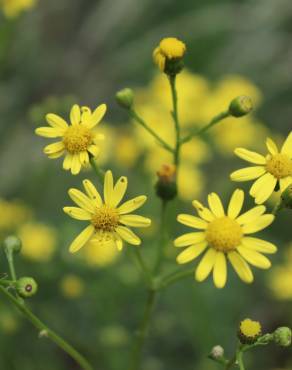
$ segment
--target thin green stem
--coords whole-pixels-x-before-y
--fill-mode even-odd
[[[145,263],[145,262],[141,253],[140,247],[138,246],[134,246],[136,247],[133,247],[134,252],[134,256],[137,263],[140,269],[149,288],[153,287],[152,286],[152,277],[151,272]]]
[[[159,285],[159,289],[164,289],[170,285],[174,284],[179,281],[183,279],[187,278],[191,276],[194,276],[194,271],[193,269],[189,269],[189,270],[176,271],[164,277],[161,281]]]
[[[281,198],[274,207],[272,211],[272,214],[276,216],[277,215],[279,211],[283,209],[283,204]]]
[[[129,111],[129,115],[139,124],[151,135],[154,137],[163,148],[172,153],[174,152],[174,149],[167,143],[150,127],[147,124],[137,113],[134,109],[130,109]]]
[[[0,280],[0,285],[7,286],[11,286],[15,285],[15,282],[11,280]]]
[[[243,361],[243,352],[239,349],[236,354],[236,358],[237,362],[238,365],[240,370],[245,370],[244,364]]]
[[[100,182],[103,184],[104,180],[104,171],[98,167],[98,165],[96,163],[94,158],[92,157],[90,157],[90,163]]]
[[[131,359],[131,363],[130,370],[139,370],[141,367],[141,362],[145,341],[148,333],[150,321],[152,314],[155,302],[158,292],[155,290],[150,289],[148,292],[148,295],[145,309],[143,317],[138,330],[136,333],[136,337],[134,345]]]
[[[5,253],[8,263],[10,274],[13,281],[14,282],[16,282],[17,278],[14,263],[14,255],[12,250],[10,249],[5,248]]]
[[[65,352],[75,360],[79,364],[82,369],[87,370],[93,370],[93,368],[83,356],[67,342],[61,337],[50,329],[29,310],[25,304],[18,301],[16,297],[15,297],[7,291],[7,289],[0,285],[0,290],[23,314],[32,324],[46,336],[49,338]]]
[[[175,128],[176,142],[174,154],[174,163],[178,169],[180,158],[180,147],[181,143],[180,136],[180,126],[178,116],[178,108],[177,103],[178,97],[177,99],[176,82],[176,75],[171,75],[170,74],[169,79],[171,90],[172,102],[173,108],[172,115],[174,123]]]
[[[154,268],[154,272],[157,274],[160,270],[162,264],[164,252],[165,245],[167,236],[166,229],[166,218],[167,214],[166,210],[167,206],[167,201],[163,200],[161,202],[160,227],[159,233],[160,231],[159,244],[157,250],[157,258],[156,263]]]
[[[214,126],[215,125],[220,122],[224,119],[230,116],[230,113],[227,111],[225,111],[217,115],[205,126],[201,128],[195,130],[183,138],[182,137],[181,144],[182,144],[187,142],[191,140],[193,137],[202,135],[204,133]]]

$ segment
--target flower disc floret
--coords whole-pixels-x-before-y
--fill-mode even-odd
[[[250,344],[254,343],[261,334],[261,325],[258,321],[254,321],[248,318],[240,322],[238,337],[239,336],[241,343],[246,344]]]
[[[288,155],[279,153],[270,158],[267,162],[266,167],[267,171],[272,174],[272,175],[278,179],[281,179],[292,175],[292,159],[289,158]]]
[[[93,136],[90,130],[86,127],[79,125],[77,126],[70,126],[65,133],[63,138],[63,142],[66,150],[70,153],[73,154],[82,152],[87,150],[90,144],[92,144],[93,138]]]
[[[114,231],[117,226],[118,226],[119,220],[119,215],[117,210],[106,205],[101,206],[103,207],[98,208],[94,214],[93,215],[91,221],[95,229],[96,230],[109,231]]]
[[[166,38],[162,39],[159,45],[160,52],[167,58],[170,59],[177,58],[181,58],[183,57],[186,50],[186,47],[184,43],[178,39],[173,37],[168,37],[170,38]]]
[[[240,225],[234,220],[228,217],[224,216],[224,217],[216,219],[209,224],[206,231],[206,239],[209,244],[215,249],[219,251],[226,252],[233,250],[240,244],[242,237],[242,231]]]

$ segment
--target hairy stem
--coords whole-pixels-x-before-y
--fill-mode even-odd
[[[80,353],[61,337],[48,327],[39,319],[31,312],[25,304],[20,302],[1,285],[0,286],[0,290],[22,313],[32,324],[46,336],[49,338],[58,346],[78,363],[83,370],[93,370],[93,368],[88,362]]]
[[[177,103],[178,97],[177,99],[176,82],[176,75],[172,75],[168,77],[170,78],[169,79],[171,90],[172,102],[173,108],[172,115],[174,123],[175,129],[176,140],[176,144],[174,152],[174,163],[177,168],[179,166],[180,156],[180,147],[181,143],[180,136],[180,126],[178,116],[178,110]]]

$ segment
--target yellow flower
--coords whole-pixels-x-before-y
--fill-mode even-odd
[[[84,284],[83,282],[78,276],[69,274],[69,275],[64,276],[60,284],[60,287],[61,291],[66,298],[74,299],[78,298],[83,294],[84,288]]]
[[[210,209],[205,207],[197,201],[193,201],[193,205],[196,209],[200,218],[192,215],[182,214],[178,215],[178,221],[183,224],[201,230],[198,232],[193,232],[185,234],[177,238],[174,242],[176,247],[188,247],[178,255],[177,260],[179,264],[190,262],[206,251],[197,268],[195,274],[196,280],[200,282],[206,279],[213,269],[213,277],[214,283],[217,288],[224,288],[227,278],[227,267],[226,258],[228,259],[238,275],[245,282],[250,284],[253,280],[253,275],[248,263],[262,269],[266,269],[270,267],[272,263],[261,253],[275,253],[277,249],[274,245],[266,241],[256,238],[247,236],[265,228],[273,222],[274,218],[272,214],[264,214],[266,209],[265,206],[258,206],[239,216],[244,200],[244,192],[238,188],[232,195],[226,215],[220,199],[218,195],[214,193],[209,194],[208,198],[208,202]]]
[[[269,285],[275,298],[279,300],[292,300],[292,283],[291,285],[292,277],[292,269],[291,265],[286,265],[280,266],[276,266],[271,272],[270,278]]]
[[[247,167],[233,172],[230,176],[232,180],[237,182],[246,181],[257,179],[252,186],[250,190],[250,195],[255,198],[256,204],[261,204],[267,200],[272,194],[277,184],[279,184],[282,193],[292,182],[292,130],[283,144],[280,153],[277,146],[269,137],[266,141],[267,148],[269,153],[265,157],[255,152],[242,148],[236,148],[234,152],[239,157],[255,165],[256,166]]]
[[[3,11],[6,17],[11,18],[17,17],[22,11],[27,10],[35,6],[36,2],[36,0],[2,0],[2,5]]]
[[[64,212],[76,219],[89,221],[90,223],[76,238],[70,245],[70,252],[75,253],[89,241],[105,246],[109,243],[114,244],[118,250],[122,250],[123,246],[123,240],[133,245],[140,245],[141,239],[131,231],[127,226],[140,227],[147,227],[151,224],[151,220],[142,216],[129,214],[143,205],[147,198],[145,195],[139,196],[127,201],[121,205],[119,205],[127,189],[127,178],[122,175],[114,186],[112,171],[107,171],[105,175],[104,184],[104,202],[93,184],[88,180],[84,180],[83,183],[86,195],[77,189],[70,189],[68,193],[71,198],[80,208],[76,207],[63,207]]]
[[[261,325],[258,321],[254,321],[248,318],[240,322],[239,331],[238,335],[241,342],[241,343],[246,344],[250,344],[254,343],[261,334]]]
[[[168,37],[170,38],[165,38],[161,40],[159,46],[154,49],[153,53],[153,57],[154,63],[158,65],[158,66],[161,71],[164,71],[165,67],[165,64],[166,60],[178,59],[183,57],[185,53],[186,49],[186,47],[184,43],[176,38],[172,37]]]
[[[9,201],[0,198],[0,214],[6,217],[0,217],[0,232],[5,232],[13,231],[21,224],[25,222],[30,219],[32,213],[30,209],[26,206],[17,200]]]
[[[80,107],[77,105],[73,105],[70,114],[71,125],[68,125],[64,119],[55,114],[46,114],[46,120],[51,127],[40,127],[35,130],[36,134],[45,137],[52,138],[61,137],[62,140],[46,146],[44,149],[44,153],[48,155],[49,158],[53,159],[58,158],[65,153],[65,158],[63,162],[63,168],[66,170],[70,170],[73,175],[78,174],[80,171],[82,166],[87,166],[89,162],[89,156],[95,157],[99,154],[100,150],[97,145],[103,136],[96,133],[93,129],[102,119],[106,111],[106,105],[101,103],[92,113],[89,107]]]
[[[57,241],[57,234],[55,229],[49,226],[39,223],[35,223],[31,222],[25,224],[20,227],[18,231],[18,235],[22,242],[22,248],[21,252],[25,257],[34,261],[43,262],[50,260],[55,250]]]

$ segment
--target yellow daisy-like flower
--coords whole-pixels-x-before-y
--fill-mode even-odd
[[[105,175],[104,184],[104,202],[95,186],[88,180],[84,180],[83,184],[86,194],[74,188],[70,189],[68,193],[71,198],[79,207],[63,207],[64,212],[75,219],[89,221],[90,223],[76,238],[70,245],[70,252],[75,253],[89,241],[101,245],[105,247],[109,244],[114,244],[118,250],[122,250],[123,246],[123,240],[133,245],[140,245],[142,240],[127,226],[138,227],[147,227],[151,225],[151,220],[142,216],[129,214],[143,205],[147,198],[145,195],[136,197],[119,205],[127,189],[127,177],[121,176],[114,186],[112,171],[107,171]]]
[[[262,155],[252,151],[242,148],[236,148],[234,152],[239,157],[255,165],[238,170],[232,173],[230,176],[232,180],[237,182],[246,181],[257,179],[252,186],[250,190],[250,195],[255,198],[256,204],[261,204],[269,198],[278,184],[282,193],[292,182],[292,132],[290,132],[283,145],[280,151],[279,151],[277,146],[272,139],[267,138],[266,145],[269,153],[265,157]]]
[[[215,193],[208,194],[208,202],[210,209],[205,207],[197,201],[193,201],[193,205],[196,209],[200,217],[186,214],[182,214],[178,215],[178,221],[183,224],[201,231],[184,234],[174,241],[175,247],[188,247],[178,255],[177,260],[178,264],[183,264],[192,261],[205,251],[205,253],[198,266],[195,273],[196,280],[200,282],[206,279],[213,269],[213,275],[214,283],[217,288],[224,288],[227,278],[227,266],[226,259],[229,260],[240,279],[247,283],[253,282],[253,274],[248,264],[249,263],[259,268],[266,269],[272,266],[270,262],[262,253],[270,254],[275,253],[277,249],[275,245],[263,240],[248,236],[265,228],[273,222],[274,218],[273,214],[264,214],[266,209],[263,205],[255,207],[239,216],[244,200],[244,193],[241,189],[236,189],[233,194],[229,203],[227,214],[225,212],[219,196]]]
[[[172,37],[168,37],[170,38],[165,38],[161,40],[159,46],[154,49],[153,54],[153,59],[154,63],[158,66],[161,71],[164,71],[165,67],[165,63],[167,59],[171,60],[172,59],[178,59],[183,57],[185,53],[186,49],[186,45],[181,41],[179,39]]]
[[[100,150],[98,146],[99,141],[104,137],[96,133],[93,129],[102,119],[106,111],[106,105],[104,104],[99,105],[93,112],[88,107],[75,104],[71,109],[70,116],[71,125],[68,125],[66,121],[58,115],[50,113],[46,115],[46,119],[50,127],[41,127],[36,129],[35,132],[37,135],[49,138],[63,138],[59,141],[48,145],[44,148],[44,153],[48,155],[49,158],[53,159],[58,158],[65,154],[65,158],[63,162],[63,167],[66,171],[71,169],[71,173],[75,175],[79,173],[82,166],[87,166],[89,162],[89,155],[95,157],[99,154]]]

